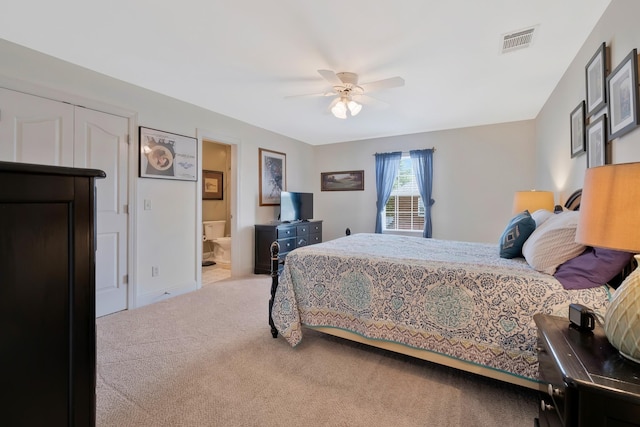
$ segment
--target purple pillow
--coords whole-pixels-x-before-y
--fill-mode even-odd
[[[616,276],[629,263],[633,256],[632,253],[618,251],[609,249],[588,247],[582,254],[560,265],[553,276],[562,284],[565,289],[584,289],[602,286]]]

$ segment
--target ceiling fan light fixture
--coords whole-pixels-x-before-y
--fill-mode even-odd
[[[331,109],[332,114],[336,117],[342,119],[346,119],[347,117],[347,107],[344,102],[341,100],[335,104]]]
[[[347,104],[347,106],[352,116],[356,116],[362,109],[362,105],[352,100],[350,100]]]

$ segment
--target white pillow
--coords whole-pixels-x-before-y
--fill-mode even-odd
[[[568,211],[557,214],[553,214],[537,228],[533,232],[524,244],[522,251],[524,257],[530,266],[537,270],[551,275],[554,274],[558,266],[571,259],[581,254],[584,250],[585,246],[575,242],[575,237],[579,214],[579,211]]]
[[[548,210],[544,209],[540,209],[535,211],[531,214],[531,215],[534,220],[536,223],[536,228],[541,226],[544,222],[552,216],[554,215],[554,213]]]

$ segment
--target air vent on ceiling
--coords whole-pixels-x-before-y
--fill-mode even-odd
[[[533,27],[509,33],[503,35],[502,44],[502,53],[505,53],[520,49],[529,47],[531,45],[536,27]]]

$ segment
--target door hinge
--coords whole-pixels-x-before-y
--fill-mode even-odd
[[[124,275],[123,278],[122,283],[126,285],[127,283],[128,285],[128,275]]]
[[[128,135],[125,135],[125,139],[127,144],[130,144],[131,143],[130,139],[130,135],[126,134]]]
[[[128,204],[124,204],[126,205],[123,205],[122,210],[124,214],[128,214],[129,213],[128,210]]]

